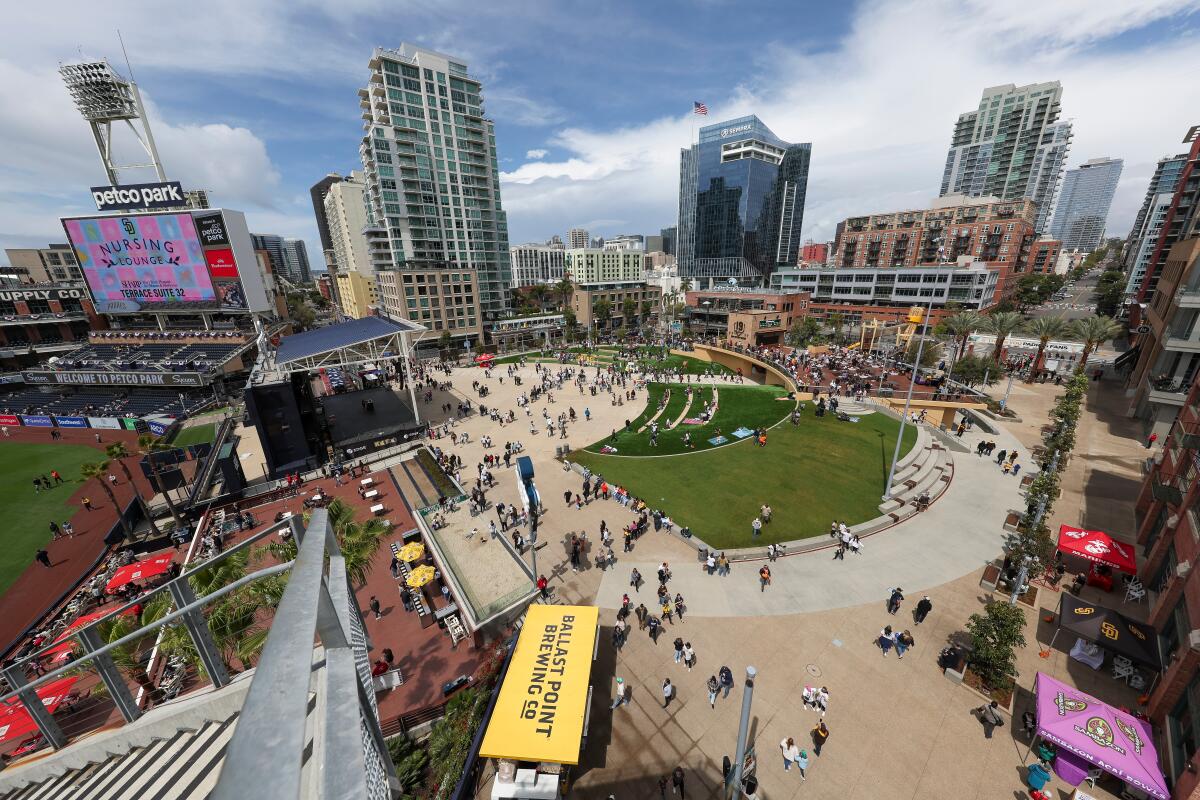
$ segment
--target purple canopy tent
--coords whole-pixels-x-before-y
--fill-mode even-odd
[[[1068,685],[1038,672],[1035,684],[1037,724],[1036,735],[1104,770],[1159,800],[1168,800],[1169,792],[1160,769],[1150,727],[1147,723],[1098,700]]]

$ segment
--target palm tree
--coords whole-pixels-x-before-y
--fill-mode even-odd
[[[995,336],[995,343],[992,355],[993,362],[999,363],[1006,338],[1020,329],[1024,321],[1022,316],[1016,312],[999,312],[984,318],[983,330]]]
[[[1084,342],[1084,348],[1075,372],[1082,372],[1085,368],[1088,359],[1098,346],[1120,334],[1125,329],[1122,325],[1111,318],[1106,316],[1093,316],[1075,321],[1073,325],[1074,338]]]
[[[956,340],[955,361],[962,357],[971,334],[982,328],[984,317],[976,311],[965,311],[953,315],[943,320],[942,324],[945,330]]]
[[[681,281],[680,290],[684,293],[688,292],[692,290],[693,286],[691,279],[685,276]]]
[[[182,530],[186,525],[169,493],[163,485],[158,465],[154,455],[163,452],[174,449],[159,438],[150,434],[139,435],[137,443],[139,452],[146,457],[154,480],[154,489],[162,494],[173,517],[176,525],[176,530]]]
[[[829,314],[827,321],[833,331],[835,343],[840,344],[841,340],[841,332],[844,322],[844,315],[840,312],[835,311]]]
[[[356,521],[357,511],[339,499],[334,499],[326,508],[330,525],[333,529],[344,558],[347,575],[353,584],[361,587],[365,582],[378,550],[389,533],[389,528],[382,519],[372,517],[363,522]],[[298,553],[295,541],[289,540],[271,543],[267,548],[275,559],[282,562],[294,559]]]
[[[148,506],[141,494],[128,467],[123,460],[132,455],[124,443],[118,442],[106,446],[105,451],[110,460],[116,462],[121,468],[134,494],[135,498],[139,504],[156,537],[162,536],[162,532],[158,527]]]
[[[560,305],[565,307],[574,290],[574,286],[570,279],[564,276],[554,287],[555,293],[560,297]]]
[[[612,315],[613,310],[613,306],[612,302],[606,299],[601,299],[596,301],[593,307],[594,316],[601,324],[602,328],[606,327]]]
[[[622,303],[622,308],[623,326],[630,329],[635,327],[636,318],[638,307],[637,301],[632,298],[626,297]]]
[[[1071,334],[1072,325],[1062,315],[1039,317],[1026,323],[1023,328],[1024,332],[1039,339],[1039,346],[1030,370],[1025,382],[1033,382],[1041,368],[1044,352],[1049,342],[1054,339],[1060,339]]]
[[[118,519],[126,538],[132,538],[133,533],[128,524],[120,506],[107,480],[111,461],[106,461],[85,463],[80,466],[81,482],[85,482],[94,479],[99,483],[118,515]]]

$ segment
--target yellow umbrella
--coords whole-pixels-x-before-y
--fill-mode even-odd
[[[432,581],[435,575],[435,568],[429,565],[421,565],[413,570],[406,582],[409,587],[414,588],[419,588],[427,584]]]
[[[410,542],[399,549],[397,555],[402,561],[410,563],[418,561],[424,556],[425,550],[423,543],[419,542]]]

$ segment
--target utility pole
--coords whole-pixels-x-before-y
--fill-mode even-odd
[[[754,666],[747,666],[738,736],[737,741],[733,774],[734,778],[733,782],[734,792],[740,792],[747,741],[754,685],[757,672]]]
[[[907,421],[915,384],[919,373],[921,360],[933,304],[936,294],[931,294],[924,318],[922,330],[917,353],[914,360],[913,369],[907,393],[891,465],[888,475],[882,500],[887,501],[890,497],[892,486],[901,448],[903,435]]]

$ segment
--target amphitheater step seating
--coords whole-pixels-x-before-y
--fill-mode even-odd
[[[855,400],[848,398],[838,398],[838,411],[853,416],[863,416],[875,413],[875,410],[870,403],[865,402],[861,403]]]
[[[919,432],[917,441],[913,449],[898,465],[893,484],[892,497],[878,506],[883,514],[893,514],[902,519],[916,513],[916,501],[924,493],[928,493],[931,502],[935,501],[948,487],[953,475],[953,460],[949,450],[935,440],[923,427]]]

